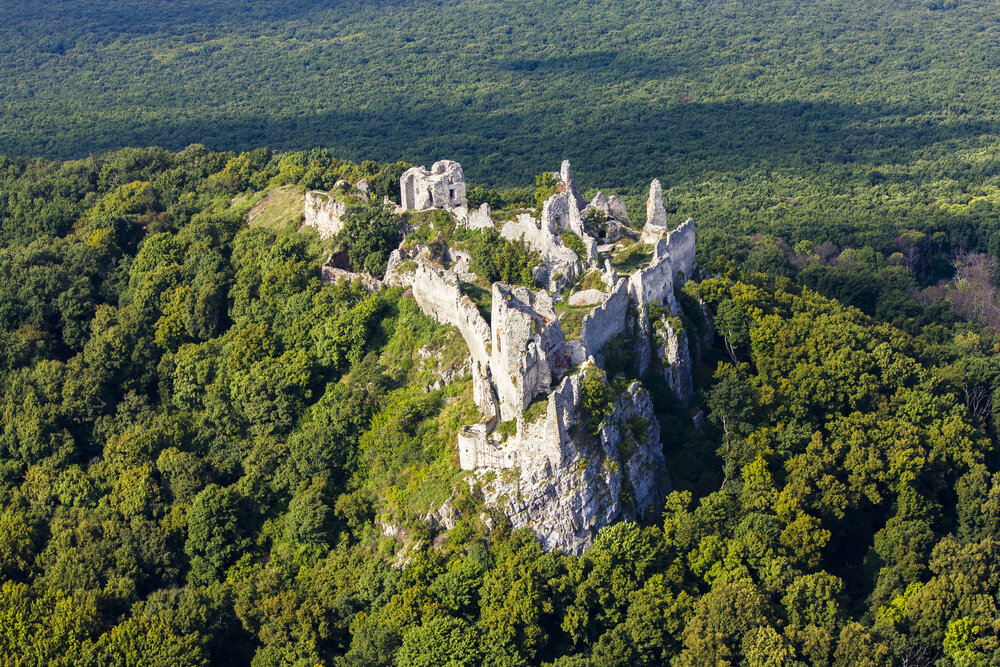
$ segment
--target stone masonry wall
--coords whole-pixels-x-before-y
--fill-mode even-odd
[[[696,254],[696,243],[695,222],[690,218],[666,235],[667,252],[671,259],[675,281],[682,272],[685,281],[691,278],[694,270]]]
[[[304,217],[303,225],[317,229],[321,238],[325,239],[334,237],[342,228],[342,217],[347,213],[347,206],[327,193],[319,191],[310,191],[305,194]]]
[[[578,363],[590,356],[598,355],[607,342],[623,333],[626,327],[626,319],[629,301],[628,281],[620,279],[602,303],[584,317],[582,323],[579,338],[581,350],[580,358],[574,357],[573,362]]]
[[[413,167],[404,172],[400,179],[401,193],[401,205],[404,210],[422,210],[434,208],[450,209],[467,205],[464,177],[460,163],[448,160],[443,160],[433,164],[430,172],[424,167]]]
[[[567,369],[569,359],[565,347],[565,339],[552,305],[551,297],[544,291],[535,292],[523,287],[494,282],[492,296],[492,343],[491,370],[500,403],[501,419],[505,421],[519,416],[537,394],[549,391],[552,381]]]

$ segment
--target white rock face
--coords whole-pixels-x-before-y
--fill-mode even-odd
[[[649,197],[646,204],[646,221],[640,239],[644,243],[649,243],[655,246],[657,242],[667,230],[667,219],[662,197],[662,187],[659,180],[654,179],[651,183]]]
[[[598,192],[593,199],[585,208],[581,216],[585,218],[589,210],[595,210],[603,214],[606,218],[614,220],[620,223],[629,224],[629,220],[624,202],[615,195],[607,196],[602,192]]]
[[[481,229],[494,227],[494,224],[489,204],[484,202],[480,206],[477,210],[468,212],[465,218],[464,225],[470,229]]]
[[[343,225],[342,218],[347,212],[347,205],[327,193],[320,191],[310,191],[305,194],[304,217],[304,225],[317,229],[321,238],[325,239],[334,237],[341,229]]]
[[[550,396],[547,414],[534,424],[524,424],[515,438],[516,449],[521,453],[517,477],[500,474],[484,486],[485,501],[500,506],[516,528],[530,527],[546,549],[558,548],[568,553],[579,554],[589,546],[600,528],[621,520],[633,520],[660,504],[669,490],[669,482],[660,445],[659,430],[648,395],[635,382],[616,403],[612,415],[602,422],[596,436],[588,434],[579,409],[583,374],[567,377]]]
[[[583,210],[585,203],[577,190],[574,183],[569,160],[563,160],[561,164],[561,168],[558,176],[563,185],[563,191],[570,195],[577,211]]]
[[[603,302],[608,294],[598,289],[587,289],[573,294],[569,297],[568,301],[571,306],[578,306],[597,305]]]
[[[455,161],[443,160],[433,164],[430,172],[424,167],[413,167],[404,172],[400,179],[401,193],[401,205],[404,210],[423,210],[431,208],[449,209],[466,206],[466,187],[461,165]]]
[[[663,365],[665,378],[669,386],[682,405],[686,407],[690,405],[693,394],[692,363],[687,335],[684,330],[676,331],[669,320],[663,319],[663,328],[665,345],[657,350]]]

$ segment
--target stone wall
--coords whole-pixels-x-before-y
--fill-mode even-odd
[[[692,277],[694,271],[696,255],[696,244],[695,223],[690,217],[676,229],[666,235],[667,252],[671,259],[675,280],[683,274],[683,282]]]
[[[551,298],[546,291],[534,292],[526,288],[494,282],[492,296],[492,353],[490,366],[500,405],[501,420],[505,421],[518,417],[538,393],[547,393],[554,379],[559,377],[568,366],[569,357],[566,351],[564,335],[553,308]]]
[[[457,277],[453,272],[434,266],[420,260],[416,260],[411,285],[414,298],[423,311],[438,322],[449,324],[457,328],[468,345],[474,368],[479,368],[485,376],[489,363],[490,329],[472,300],[461,291]]]
[[[582,237],[584,233],[580,211],[577,207],[571,194],[564,192],[552,195],[544,203],[540,223],[541,228],[556,236],[563,231],[572,231]]]
[[[676,312],[677,305],[673,291],[673,280],[674,274],[672,262],[668,254],[650,267],[638,270],[629,277],[629,289],[630,295],[638,307],[644,308],[653,303],[660,304],[665,302],[669,305],[672,312]]]
[[[343,226],[342,217],[347,213],[347,205],[325,192],[319,191],[310,191],[305,194],[304,215],[304,225],[318,229],[320,237],[324,239],[331,238],[339,232]]]
[[[443,160],[433,164],[430,172],[424,167],[413,167],[404,172],[400,179],[401,195],[401,205],[404,210],[423,210],[431,208],[450,209],[467,205],[464,177],[460,163],[448,160]]]
[[[603,302],[583,318],[579,338],[580,346],[579,359],[574,354],[573,363],[578,363],[590,356],[597,356],[609,341],[625,332],[629,299],[628,281],[619,279],[617,284],[611,290]]]

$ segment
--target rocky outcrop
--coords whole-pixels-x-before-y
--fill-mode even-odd
[[[562,160],[561,167],[558,176],[562,183],[563,191],[570,195],[577,211],[583,210],[585,203],[577,190],[574,183],[569,160]]]
[[[466,212],[464,216],[458,216],[458,221],[468,228],[473,230],[478,229],[493,228],[494,224],[489,204],[484,202],[478,209]]]
[[[693,393],[692,362],[689,343],[686,331],[678,324],[677,320],[670,318],[663,318],[660,322],[658,328],[662,335],[662,342],[658,347],[657,352],[664,370],[664,376],[668,385],[680,403],[686,407],[690,405]]]
[[[607,218],[628,225],[629,221],[625,204],[621,199],[614,195],[608,196],[599,191],[583,210],[582,217],[586,218],[587,214],[590,210],[596,210]]]
[[[661,448],[659,429],[650,399],[637,383],[632,384],[593,434],[587,427],[588,416],[581,414],[582,381],[591,365],[587,363],[579,374],[566,378],[550,396],[547,413],[534,424],[523,424],[508,449],[519,451],[517,475],[499,474],[483,485],[484,500],[503,509],[515,528],[528,527],[536,534],[544,547],[578,555],[590,545],[600,528],[622,520],[636,520],[647,510],[659,506],[670,487]],[[504,463],[514,463],[510,456]]]
[[[641,237],[643,243],[655,243],[667,230],[668,225],[666,213],[662,198],[662,187],[659,180],[654,179],[651,183],[649,196],[646,203],[646,220]]]

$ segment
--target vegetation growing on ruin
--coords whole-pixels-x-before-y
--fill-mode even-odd
[[[632,242],[623,242],[615,251],[611,259],[612,264],[617,271],[624,273],[630,273],[641,266],[649,263],[652,257],[653,251],[652,247],[648,243]]]
[[[575,252],[577,256],[585,260],[587,256],[586,248],[581,238],[574,232],[570,230],[566,230],[559,235],[560,240],[562,244]]]

